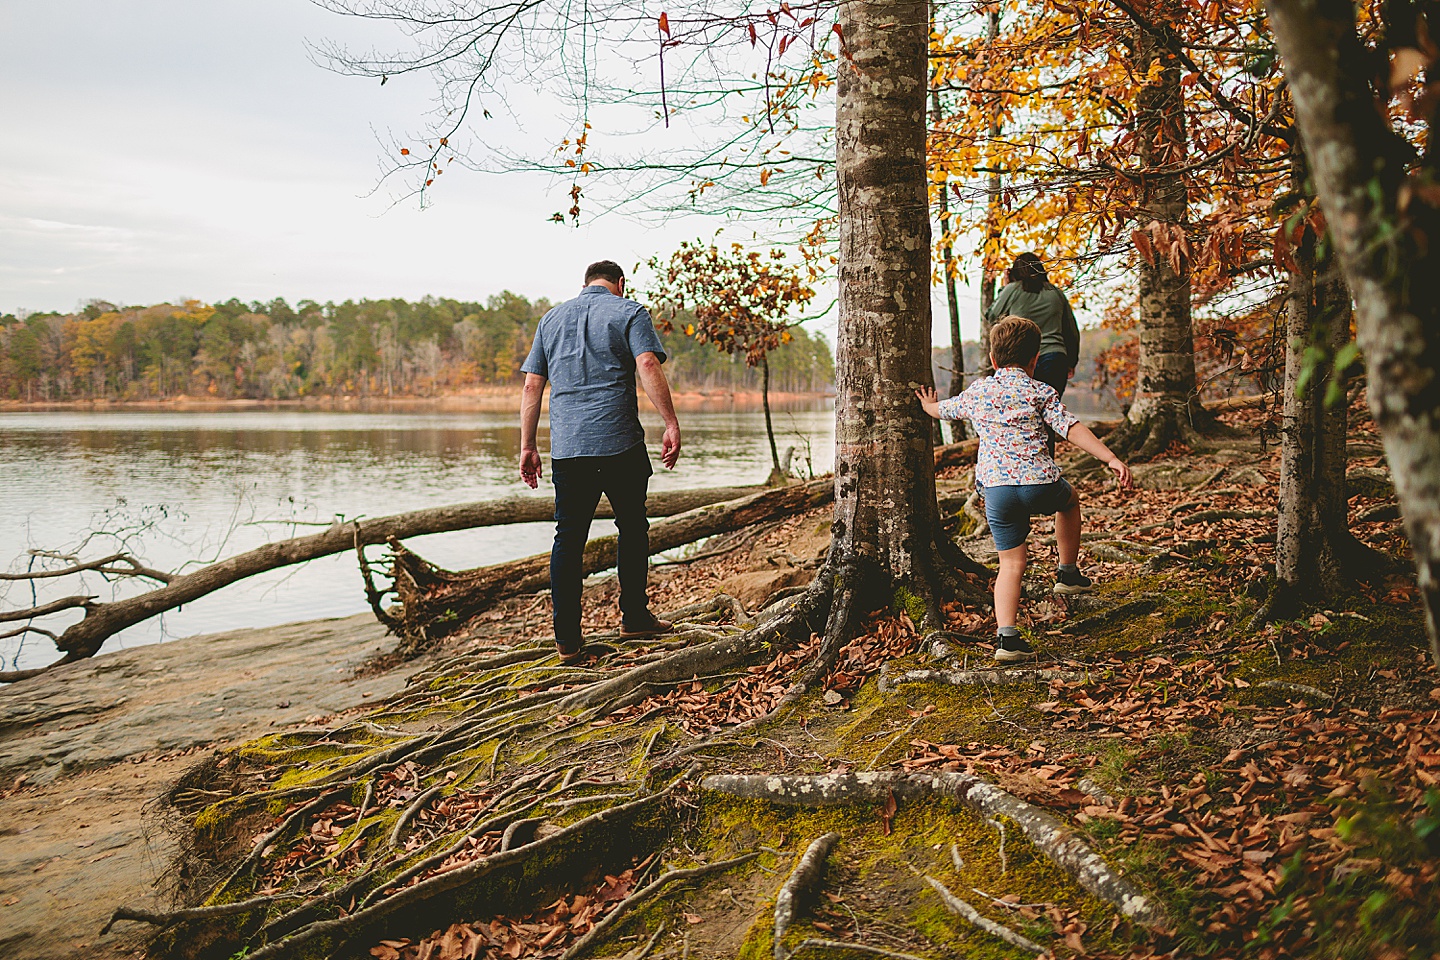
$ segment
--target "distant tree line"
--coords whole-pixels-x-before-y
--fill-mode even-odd
[[[224,399],[291,399],[312,396],[436,396],[478,386],[518,383],[519,368],[530,347],[537,322],[552,304],[505,292],[478,303],[428,297],[414,302],[397,299],[317,303],[306,299],[291,307],[286,301],[165,304],[123,307],[96,300],[74,314],[0,315],[0,398],[29,401],[92,400],[154,400],[184,396]],[[678,390],[758,390],[759,374],[743,362],[676,332],[661,336],[672,358],[666,369]],[[826,340],[796,327],[793,339],[771,355],[771,389],[788,392],[816,392],[831,388],[834,362]]]

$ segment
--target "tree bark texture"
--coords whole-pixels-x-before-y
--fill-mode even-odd
[[[1377,108],[1374,55],[1363,47],[1356,33],[1355,8],[1346,0],[1270,0],[1270,20],[1282,58],[1320,202],[1356,306],[1357,339],[1366,359],[1368,403],[1382,438],[1411,543],[1434,659],[1440,664],[1440,211],[1433,196],[1437,161],[1434,144],[1413,173],[1406,170],[1414,155]]]
[[[931,235],[926,176],[926,111],[929,4],[912,0],[848,0],[840,5],[840,19],[850,57],[838,67],[836,138],[840,225],[839,296],[840,312],[836,350],[835,521],[831,563],[858,574],[854,580],[868,589],[909,586],[925,597],[932,593],[938,525],[930,422],[915,399],[914,389],[932,384],[930,344]],[[863,603],[882,599],[873,593]]]
[[[503,599],[548,588],[550,554],[539,554],[516,561],[457,572],[443,570],[400,545],[396,539],[391,541],[393,551],[392,576],[403,613],[397,627],[411,649],[452,633],[474,616]],[[650,525],[649,548],[652,554],[675,548],[720,533],[820,506],[829,501],[834,492],[829,478],[756,493],[732,501],[704,506]],[[583,569],[587,575],[615,566],[617,537],[611,536],[590,540],[585,547]]]
[[[56,643],[68,662],[95,655],[107,639],[122,630],[243,579],[259,573],[382,542],[486,526],[552,520],[554,513],[553,499],[514,497],[504,499],[446,506],[334,525],[320,533],[271,543],[175,578],[164,586],[133,597],[106,603],[85,602],[85,617],[65,630]],[[733,487],[651,494],[648,509],[652,516],[665,516],[690,511],[702,506],[753,494],[757,487]],[[602,500],[596,516],[613,517],[608,501]]]
[[[1347,402],[1342,370],[1334,369],[1333,357],[1350,339],[1350,294],[1332,256],[1317,266],[1315,234],[1307,227],[1293,254],[1295,270],[1290,274],[1287,302],[1287,344],[1283,396],[1276,560],[1277,587],[1270,616],[1286,616],[1300,599],[1344,593],[1362,571],[1356,568],[1365,551],[1348,531],[1348,503],[1345,479],[1346,459]],[[1303,153],[1296,147],[1291,180],[1301,190],[1307,178]],[[1308,353],[1311,367],[1308,377],[1304,373]],[[1338,396],[1338,400],[1327,405],[1326,395]]]
[[[1183,176],[1175,173],[1145,174],[1139,186],[1140,231],[1151,238],[1152,255],[1140,257],[1138,273],[1139,349],[1135,398],[1127,416],[1129,423],[1109,444],[1144,459],[1162,453],[1172,440],[1192,436],[1197,418],[1205,415],[1197,400],[1188,259],[1182,253],[1172,261],[1171,246],[1184,237],[1189,200]],[[1168,47],[1160,26],[1137,26],[1133,73],[1145,78],[1156,63],[1162,66],[1155,80],[1141,85],[1136,93],[1136,140],[1141,166],[1147,170],[1182,164],[1186,153],[1186,121],[1179,60]]]
[[[763,353],[761,358],[762,376],[762,404],[769,447],[772,457],[772,467],[771,482],[784,482],[784,473],[780,464],[775,439],[769,397],[770,371],[767,357]]]

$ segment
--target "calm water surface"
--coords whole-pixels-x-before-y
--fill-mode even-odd
[[[507,413],[248,411],[227,412],[56,412],[0,414],[0,569],[25,570],[32,549],[78,552],[91,559],[115,551],[122,536],[131,551],[155,568],[175,571],[198,559],[208,562],[273,540],[315,531],[337,517],[376,516],[444,504],[514,495],[551,495],[548,479],[533,494],[517,478],[519,431],[515,415]],[[121,634],[107,643],[107,650],[200,633],[357,613],[367,609],[354,556],[347,553],[251,578]],[[643,417],[656,470],[652,491],[763,482],[770,468],[762,415],[758,410],[718,409],[681,412],[685,453],[671,473],[657,465],[661,424],[656,417]],[[410,544],[422,555],[448,568],[463,568],[504,561],[549,550],[550,524],[524,524],[420,537]],[[776,411],[775,424],[779,447],[812,445],[815,473],[831,469],[833,411],[818,402]],[[73,580],[46,583],[33,599],[29,583],[0,584],[0,602],[6,610],[77,592],[108,598],[135,592],[134,583],[111,584],[90,574],[81,590]],[[0,640],[5,666],[39,666],[57,656],[48,639]],[[607,521],[595,521],[594,535],[614,530]],[[542,423],[540,449],[548,450],[548,431]],[[87,532],[109,531],[85,545]]]

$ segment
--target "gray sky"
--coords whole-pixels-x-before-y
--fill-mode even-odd
[[[568,206],[567,184],[539,174],[486,175],[452,170],[428,210],[411,201],[392,207],[388,193],[366,197],[376,182],[382,137],[419,130],[432,93],[426,78],[398,78],[385,84],[335,75],[311,62],[305,43],[326,39],[393,47],[398,38],[378,27],[338,18],[299,0],[0,0],[0,311],[72,310],[91,298],[137,304],[179,299],[334,299],[433,295],[474,300],[508,289],[533,298],[572,296],[586,262],[608,256],[628,266],[674,249],[682,239],[711,236],[721,222],[696,218],[657,226],[610,215],[577,229],[548,222],[549,215]],[[942,298],[937,297],[935,343],[948,343]],[[961,287],[967,336],[973,336],[974,299]]]

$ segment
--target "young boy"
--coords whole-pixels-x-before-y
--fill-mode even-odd
[[[994,376],[975,381],[961,395],[938,402],[932,387],[916,391],[926,413],[938,419],[969,419],[980,440],[975,480],[984,498],[986,516],[999,556],[1000,567],[993,592],[998,631],[993,658],[1002,663],[1034,659],[1035,653],[1015,627],[1032,515],[1054,513],[1059,562],[1054,594],[1085,593],[1092,584],[1077,568],[1081,521],[1079,498],[1047,451],[1047,427],[1102,461],[1116,474],[1123,489],[1132,488],[1130,469],[1064,407],[1053,387],[1033,379],[1042,335],[1037,325],[1029,319],[1006,315],[991,328],[990,345]]]

